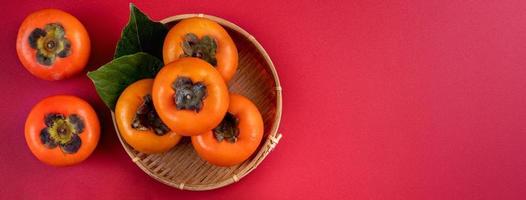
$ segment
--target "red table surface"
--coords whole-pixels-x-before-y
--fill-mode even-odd
[[[3,18],[0,22],[0,74],[1,86],[0,105],[2,136],[0,147],[0,199],[166,199],[410,199],[526,199],[526,189],[526,3],[522,1],[272,1],[158,1],[136,2],[138,7],[155,19],[183,13],[206,13],[230,20],[254,35],[266,49],[273,60],[281,79],[283,90],[283,117],[279,130],[284,137],[275,150],[255,171],[237,183],[221,189],[204,192],[181,191],[159,183],[145,174],[132,162],[119,143],[110,120],[110,113],[98,97],[91,82],[84,74],[68,80],[51,82],[35,78],[22,67],[16,56],[15,44],[18,27],[26,15],[38,9],[51,7],[62,9],[75,15],[88,29],[92,43],[92,53],[87,70],[93,70],[110,60],[122,28],[128,20],[128,1],[107,1],[95,0],[81,2],[59,1],[13,1],[2,4]],[[54,94],[71,94],[80,96],[92,104],[98,112],[103,126],[99,146],[89,159],[77,166],[62,168],[50,167],[38,161],[26,146],[23,130],[25,119],[31,108],[42,98]]]

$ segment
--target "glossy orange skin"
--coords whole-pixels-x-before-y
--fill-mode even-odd
[[[234,115],[239,121],[238,127],[239,129],[239,133],[238,140],[234,143],[232,143],[225,141],[218,142],[215,138],[212,131],[209,131],[203,134],[191,137],[194,148],[200,157],[215,165],[222,166],[233,166],[241,163],[253,154],[259,145],[262,139],[264,128],[263,121],[260,113],[256,106],[247,98],[236,94],[231,94],[230,97],[230,106],[229,104],[228,112]]]
[[[226,85],[220,74],[208,63],[200,59],[188,57],[179,59],[163,67],[157,75],[154,81],[152,95],[152,99],[155,107],[161,119],[170,129],[183,136],[191,136],[207,132],[217,126],[221,121],[227,110],[229,102],[228,90]],[[173,96],[175,93],[171,86],[178,76],[185,76],[190,78],[194,83],[202,81],[207,88],[207,95],[203,102],[203,108],[198,112],[191,110],[177,110]]]
[[[22,23],[19,29],[16,45],[17,52],[19,59],[24,67],[32,74],[42,79],[49,80],[59,80],[68,78],[82,71],[87,64],[90,53],[90,40],[87,32],[85,28],[79,20],[70,14],[57,9],[43,9],[30,14]],[[36,59],[36,54],[37,50],[32,48],[29,43],[28,38],[32,31],[36,28],[42,28],[49,23],[56,23],[58,22],[63,26],[65,31],[65,37],[69,39],[71,43],[71,54],[64,58],[57,58],[54,64],[50,66],[41,65]]]
[[[148,94],[151,94],[153,83],[153,79],[142,79],[132,84],[125,89],[120,96],[117,102],[115,110],[115,116],[120,135],[131,146],[138,151],[149,154],[166,152],[177,144],[180,140],[181,136],[172,131],[165,134],[166,135],[160,136],[156,135],[152,130],[144,130],[142,131],[132,128],[132,123],[138,108],[143,102],[143,97]]]
[[[58,95],[45,98],[34,106],[28,116],[25,125],[25,135],[26,141],[32,153],[41,161],[47,164],[55,166],[65,166],[80,163],[90,156],[96,147],[100,136],[100,124],[95,110],[84,100],[75,96],[67,95]],[[43,145],[40,139],[40,131],[46,127],[44,120],[46,114],[55,112],[63,114],[67,116],[73,114],[77,114],[83,119],[85,126],[84,131],[79,135],[82,141],[82,144],[79,150],[73,154],[67,154],[62,152],[59,147],[51,149],[48,148]]]
[[[208,35],[214,38],[217,44],[216,56],[217,64],[216,68],[227,83],[234,75],[237,69],[238,63],[238,53],[234,42],[227,32],[222,26],[215,22],[205,18],[195,17],[182,20],[170,29],[165,39],[163,47],[163,57],[164,63],[169,63],[180,58],[180,55],[183,54],[182,44],[184,37],[187,33],[193,33],[199,37],[197,38],[202,38],[203,36]]]

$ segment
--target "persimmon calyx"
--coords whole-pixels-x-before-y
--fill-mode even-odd
[[[195,34],[191,33],[187,33],[184,37],[182,44],[183,54],[180,55],[180,57],[194,57],[199,58],[204,60],[210,64],[215,67],[217,64],[216,56],[217,44],[214,38],[210,36],[206,35],[199,39]]]
[[[237,142],[239,134],[239,130],[238,126],[239,122],[239,119],[237,118],[232,114],[228,112],[227,112],[225,116],[221,122],[217,127],[212,130],[214,135],[215,139],[220,142],[224,140],[228,142],[233,143]]]
[[[191,79],[187,77],[183,76],[179,76],[172,84],[172,88],[175,91],[174,98],[175,103],[178,110],[192,110],[199,113],[203,106],[203,102],[207,95],[207,88],[204,83],[200,82],[193,83]]]
[[[78,115],[74,114],[70,115],[66,118],[63,114],[57,113],[49,113],[44,118],[44,122],[46,126],[41,130],[40,137],[42,144],[48,148],[52,149],[60,145],[60,149],[65,153],[73,154],[79,150],[82,143],[81,138],[78,136],[83,132],[85,125],[82,119]]]
[[[133,129],[144,131],[148,130],[152,130],[155,134],[160,136],[164,135],[171,130],[162,122],[154,108],[152,98],[150,94],[143,96],[143,102],[137,109],[135,116],[131,125]]]
[[[62,25],[58,23],[51,23],[45,25],[44,29],[39,28],[35,28],[31,33],[28,38],[30,47],[37,50],[36,54],[36,58],[37,62],[41,64],[46,66],[50,66],[54,64],[56,57],[65,58],[71,54],[71,42],[65,36],[65,31]]]

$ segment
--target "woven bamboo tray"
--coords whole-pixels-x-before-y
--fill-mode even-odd
[[[237,182],[257,167],[278,143],[282,135],[277,133],[282,111],[282,92],[277,73],[269,56],[256,39],[240,27],[222,18],[201,14],[185,14],[167,18],[161,21],[170,28],[182,19],[193,17],[202,17],[210,19],[219,23],[226,29],[236,44],[238,50],[239,60],[238,70],[229,84],[229,91],[243,95],[252,100],[261,112],[264,123],[264,136],[260,145],[254,154],[242,164],[230,167],[218,167],[210,164],[200,158],[195,152],[189,139],[185,137],[170,151],[160,154],[145,154],[136,151],[123,140],[115,123],[114,113],[112,112],[113,121],[119,139],[125,150],[135,164],[141,168],[146,174],[167,185],[184,190],[190,190],[199,191],[215,189]]]

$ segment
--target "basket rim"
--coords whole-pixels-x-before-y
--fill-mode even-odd
[[[160,22],[164,24],[188,18],[197,17],[207,18],[216,22],[239,33],[245,37],[257,48],[259,53],[262,55],[270,70],[276,86],[276,111],[273,124],[269,134],[266,139],[265,143],[253,158],[250,164],[245,167],[239,174],[235,175],[231,178],[212,184],[193,184],[175,183],[158,176],[142,163],[138,161],[132,149],[122,138],[115,119],[115,112],[110,110],[113,123],[117,136],[121,144],[128,155],[137,166],[144,172],[156,180],[166,185],[183,190],[199,191],[203,191],[215,189],[223,187],[239,181],[257,167],[268,155],[275,146],[281,137],[281,134],[278,134],[278,128],[280,124],[282,112],[282,90],[277,72],[271,58],[259,42],[253,36],[243,29],[235,24],[225,19],[216,16],[199,13],[190,13],[171,16],[163,19]]]

